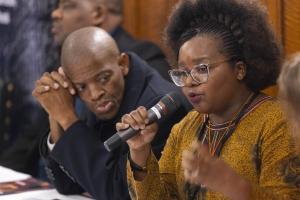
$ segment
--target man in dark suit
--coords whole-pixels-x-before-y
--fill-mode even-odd
[[[109,32],[116,42],[121,52],[127,51],[131,51],[135,53],[143,59],[148,62],[148,64],[157,70],[165,79],[170,80],[170,78],[168,74],[169,66],[163,53],[158,46],[151,42],[147,41],[139,41],[135,39],[121,27],[122,19],[122,0],[89,0],[85,1],[79,0],[59,0],[58,7],[52,12],[53,26],[52,31],[55,40],[58,45],[61,45],[65,38],[72,32],[80,28],[91,26],[99,27]]]
[[[93,26],[100,27],[110,33],[117,43],[120,51],[133,51],[145,60],[162,75],[165,79],[169,80],[168,72],[169,68],[164,55],[158,46],[150,42],[144,41],[139,41],[135,39],[121,27],[122,17],[122,0],[59,0],[57,8],[52,11],[52,18],[53,24],[51,32],[59,50],[65,38],[72,32],[80,28],[88,26]],[[9,108],[5,105],[6,100],[1,101],[3,102],[1,113],[6,113],[0,116],[0,125],[5,124],[6,122],[6,114],[14,116],[10,126],[23,132],[14,145],[5,151],[0,158],[0,164],[10,168],[43,178],[43,169],[37,170],[39,161],[37,144],[42,130],[47,129],[47,116],[36,107],[32,108],[27,105],[22,107],[16,106],[22,103],[21,99],[25,99],[17,89],[21,87],[14,87],[13,92],[18,94],[16,98],[18,102],[13,102],[13,108],[19,108],[16,114],[15,109]],[[51,63],[40,66],[43,70],[35,71],[41,74],[45,71],[53,68],[59,66],[58,56],[51,50],[47,58]],[[8,84],[6,98],[10,101],[11,88]],[[27,79],[21,78],[17,79],[24,82],[34,74],[28,71]],[[45,119],[43,123],[35,124],[34,121],[41,118]],[[36,120],[31,120],[33,114],[28,114],[33,112]],[[21,130],[24,126],[28,127],[28,130]],[[0,126],[0,133],[8,132],[4,130],[2,131]],[[41,26],[44,31],[49,30]],[[26,90],[26,96],[30,95]],[[39,39],[45,37],[40,35]],[[39,53],[44,52],[42,48]],[[24,86],[30,84],[25,82]],[[27,23],[20,23],[25,26]],[[28,47],[27,51],[32,51]],[[81,106],[78,106],[79,110],[81,110]],[[38,6],[43,5],[40,2]],[[36,26],[40,26],[37,22]],[[38,14],[42,12],[35,12]],[[43,19],[46,17],[39,17]],[[37,55],[35,58],[39,58]],[[45,57],[43,61],[47,59]],[[18,123],[20,125],[14,125]],[[34,104],[34,102],[29,103]],[[28,122],[30,118],[30,123]],[[1,82],[0,87],[1,90]]]
[[[130,199],[126,179],[126,157],[128,150],[126,143],[113,152],[107,152],[102,143],[116,132],[115,124],[120,120],[123,115],[140,106],[151,107],[157,103],[164,95],[172,91],[180,91],[177,87],[165,80],[143,60],[133,53],[121,53],[112,37],[100,28],[89,27],[72,32],[65,41],[62,50],[62,67],[59,71],[45,74],[36,83],[36,87],[33,94],[49,115],[50,129],[50,134],[45,135],[41,143],[41,153],[46,163],[48,176],[58,191],[64,194],[79,194],[87,192],[94,198],[104,200],[109,199]],[[182,106],[176,113],[163,123],[159,122],[160,132],[152,143],[155,155],[159,158],[162,150],[172,126],[181,119],[189,108]],[[76,92],[88,109],[82,117],[77,115],[74,107],[74,96]]]

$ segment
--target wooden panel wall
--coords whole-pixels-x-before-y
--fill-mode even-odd
[[[272,25],[274,29],[279,40],[280,41],[282,42],[284,38],[283,37],[283,18],[282,14],[283,8],[283,1],[281,0],[261,0],[262,3],[268,8],[269,18]]]
[[[127,30],[138,38],[151,40],[162,46],[162,33],[167,21],[167,18],[173,6],[179,0],[124,0],[124,25]],[[267,6],[269,14],[270,20],[279,39],[283,43],[286,54],[290,54],[300,50],[300,0],[261,0],[261,2]]]
[[[295,52],[300,51],[300,0],[284,0],[283,11],[283,24],[284,30],[283,28],[284,41],[284,45],[286,54],[289,55],[295,53]]]
[[[171,11],[172,7],[176,4],[177,0],[124,0],[124,27],[131,33],[137,37],[141,39],[145,39],[150,40],[154,42],[164,49],[166,49],[163,44],[163,38],[162,40],[163,32],[164,28],[167,22],[168,16]]]
[[[167,50],[162,41],[162,33],[167,22],[167,19],[173,6],[179,0],[124,0],[124,25],[127,30],[138,38],[154,41],[165,50]],[[260,0],[268,9],[269,17],[279,41],[281,41],[283,45],[285,54],[288,55],[300,51],[300,0]],[[276,87],[268,90],[268,94],[276,95],[277,91]]]

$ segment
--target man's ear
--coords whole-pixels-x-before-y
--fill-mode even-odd
[[[100,28],[106,19],[107,15],[107,13],[108,11],[106,6],[103,4],[99,4],[97,5],[96,5],[92,13],[92,16],[93,20],[92,18],[93,22],[92,20],[94,26],[98,26],[99,27],[100,25]]]
[[[236,78],[240,81],[242,81],[245,77],[247,73],[247,69],[246,65],[243,61],[239,61],[235,64]]]
[[[118,60],[118,64],[120,67],[124,77],[125,76],[128,74],[129,70],[130,61],[129,56],[125,53],[121,53]]]

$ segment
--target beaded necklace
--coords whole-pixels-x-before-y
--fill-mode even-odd
[[[203,144],[211,144],[209,150],[212,155],[219,156],[223,146],[227,140],[232,134],[236,128],[239,122],[244,115],[248,110],[250,105],[259,94],[260,93],[251,93],[238,111],[233,118],[234,119],[222,124],[214,125],[210,122],[208,114],[204,115],[204,121],[200,127],[198,133],[198,140]],[[192,185],[186,182],[185,189],[187,191],[187,199],[194,199],[199,197],[198,194],[200,192],[201,199],[205,199],[206,195],[206,191],[207,191],[205,186]],[[210,140],[212,134],[211,131],[216,131],[213,138]],[[224,134],[219,134],[221,130]],[[219,135],[221,135],[220,137],[219,139]]]
[[[209,119],[209,117],[207,113],[204,117],[206,118],[207,122],[206,122],[204,127],[205,131],[205,134],[202,140],[202,143],[206,143],[208,145],[209,151],[213,156],[216,155],[217,150],[224,144],[224,140],[223,142],[224,137],[234,130],[240,119],[243,115],[246,108],[248,108],[251,103],[256,96],[255,93],[251,93],[247,98],[245,102],[243,103],[235,114],[232,120],[229,121],[221,124],[213,125]]]

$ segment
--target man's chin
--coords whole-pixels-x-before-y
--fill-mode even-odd
[[[116,116],[116,112],[112,111],[108,111],[110,112],[102,113],[96,112],[95,114],[98,119],[101,120],[110,120]]]
[[[61,47],[64,41],[65,37],[57,34],[54,34],[53,37],[54,42],[56,46]]]

